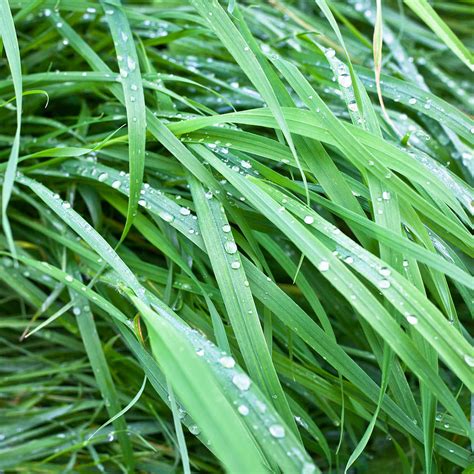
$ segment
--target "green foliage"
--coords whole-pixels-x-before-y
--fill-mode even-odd
[[[2,190],[2,231],[0,235],[0,311],[2,376],[0,380],[0,469],[11,472],[293,473],[342,472],[468,472],[472,463],[473,430],[472,255],[474,96],[470,76],[474,20],[469,2],[278,0],[161,0],[137,2],[68,0],[0,0],[0,167]]]

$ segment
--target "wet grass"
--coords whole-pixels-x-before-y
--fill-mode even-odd
[[[473,164],[472,7],[466,2],[391,2],[158,0],[153,2],[0,0],[0,168],[2,176],[2,221],[0,269],[0,470],[22,473],[89,472],[298,472],[461,472],[472,463],[472,402],[474,354],[472,347]]]

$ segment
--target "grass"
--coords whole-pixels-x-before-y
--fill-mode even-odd
[[[2,222],[0,268],[0,470],[17,473],[98,472],[369,473],[386,472],[469,473],[473,468],[473,428],[472,266],[473,164],[472,7],[469,2],[278,0],[259,1],[161,0],[138,2],[67,0],[0,0],[0,171],[2,175]]]

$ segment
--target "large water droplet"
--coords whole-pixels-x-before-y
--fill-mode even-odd
[[[331,48],[330,48],[325,51],[325,56],[328,58],[333,58],[336,54],[335,50]]]
[[[272,436],[276,438],[284,438],[285,436],[285,431],[283,426],[278,424],[274,424],[269,427],[269,431]]]
[[[338,75],[338,82],[341,87],[346,88],[350,87],[352,84],[351,76],[349,74],[345,73]]]
[[[169,223],[173,221],[174,220],[174,216],[164,211],[161,211],[159,214],[159,215],[165,222],[169,222]]]
[[[390,276],[391,272],[391,270],[389,268],[385,267],[381,267],[379,270],[379,274],[386,277]]]
[[[318,264],[318,270],[322,272],[328,271],[330,267],[329,261],[323,260]]]
[[[467,354],[464,355],[464,360],[468,366],[469,365],[470,367],[474,367],[474,357]]]
[[[226,368],[233,368],[235,365],[235,361],[232,357],[228,356],[224,356],[220,358],[219,361],[222,366]]]
[[[243,373],[238,373],[240,374],[235,374],[232,379],[233,384],[239,388],[240,390],[244,391],[248,390],[251,384],[251,380],[250,379],[247,375]]]
[[[189,426],[189,430],[191,434],[196,435],[196,436],[200,434],[200,428],[196,425],[194,424]]]
[[[229,254],[235,254],[237,251],[237,245],[232,241],[226,241],[224,245],[225,251]]]
[[[409,324],[414,325],[418,323],[418,319],[415,315],[409,314],[407,316],[406,314],[406,319]]]

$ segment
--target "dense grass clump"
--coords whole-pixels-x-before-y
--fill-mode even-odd
[[[0,0],[0,151],[2,218],[0,269],[0,471],[20,473],[96,472],[369,473],[466,473],[472,470],[474,361],[472,342],[473,170],[473,9],[470,1],[402,1],[256,0],[98,0]]]

